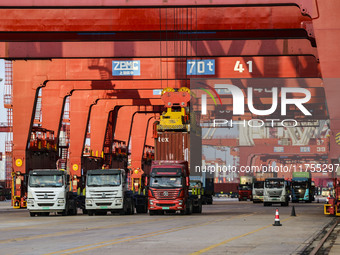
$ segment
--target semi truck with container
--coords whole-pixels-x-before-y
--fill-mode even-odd
[[[27,208],[31,216],[47,216],[51,213],[57,213],[63,215],[77,215],[77,195],[70,191],[69,180],[69,175],[65,171],[53,169],[34,169],[29,172],[28,181]]]
[[[88,170],[86,177],[86,195],[85,204],[88,215],[91,216],[95,214],[98,215],[105,215],[109,212],[114,213],[118,213],[122,215],[134,214],[134,206],[133,193],[128,188],[126,177],[126,171],[123,169],[98,169],[96,170]]]
[[[201,138],[198,134],[201,129],[191,126],[190,120],[192,117],[189,112],[190,90],[184,87],[177,90],[171,88],[167,88],[162,91],[162,99],[165,103],[166,111],[160,117],[159,122],[155,122],[154,128],[155,148],[155,159],[152,163],[150,173],[147,179],[148,193],[148,207],[150,215],[159,214],[166,212],[174,212],[179,211],[183,214],[190,214],[193,212],[201,213],[202,209],[202,203],[195,194],[189,195],[190,183],[190,173],[194,171],[195,165],[202,165],[201,148]],[[189,148],[195,148],[197,152],[193,158]],[[193,139],[196,137],[200,139]]]
[[[252,188],[254,177],[252,176],[240,176],[239,179],[240,179],[240,183],[238,187],[239,202],[244,200],[246,201],[249,200],[247,199],[252,200]]]
[[[289,204],[289,190],[290,188],[287,181],[286,182],[284,178],[266,178],[264,184],[264,193],[263,200],[264,206],[270,206],[273,204],[281,204],[281,206],[288,206]]]
[[[310,203],[315,200],[314,199],[314,188],[310,172],[293,172],[292,176],[291,185],[291,190],[292,202],[294,203],[298,202],[303,201]]]

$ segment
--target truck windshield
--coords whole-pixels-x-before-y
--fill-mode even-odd
[[[274,180],[266,180],[265,183],[265,187],[268,188],[283,188],[284,186],[284,181]]]
[[[252,187],[248,185],[239,185],[239,190],[252,190]]]
[[[163,176],[161,177],[151,177],[150,180],[150,187],[155,187],[153,188],[162,187],[182,187],[182,178],[180,177],[171,177]]]
[[[293,181],[292,184],[293,187],[296,188],[301,188],[306,189],[308,185],[307,184],[306,182]]]
[[[30,175],[29,180],[29,186],[32,187],[62,187],[63,185],[64,179],[62,175]]]
[[[254,183],[254,188],[259,189],[263,189],[264,187],[264,182],[263,181],[259,181]]]
[[[120,174],[91,174],[93,175],[88,175],[87,180],[87,186],[91,187],[92,186],[118,186],[122,183],[121,182]]]

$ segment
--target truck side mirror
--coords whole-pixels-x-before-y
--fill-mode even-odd
[[[189,186],[189,177],[186,177],[186,186]]]
[[[70,175],[67,175],[66,178],[66,183],[68,184],[70,181]]]
[[[148,184],[148,177],[146,175],[145,180],[145,186],[149,185]]]

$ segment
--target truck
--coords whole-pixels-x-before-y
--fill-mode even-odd
[[[310,203],[315,200],[314,199],[314,187],[312,184],[311,172],[293,172],[292,176],[291,187],[292,202],[294,203],[298,202],[303,201]]]
[[[264,180],[255,180],[252,187],[252,195],[253,203],[259,203],[263,202],[264,184]]]
[[[97,169],[95,170],[88,170],[86,177],[86,187],[85,204],[87,212],[89,216],[98,215],[106,215],[110,210],[111,214],[118,213],[124,215],[134,214],[134,207],[133,196],[132,191],[129,190],[126,180],[126,171],[123,169]]]
[[[325,215],[340,216],[340,177],[339,175],[334,178],[333,181],[333,192],[331,192],[327,201],[324,205],[324,213]]]
[[[190,120],[194,117],[189,112],[190,90],[185,87],[176,90],[172,88],[167,88],[162,91],[162,99],[167,109],[160,117],[160,121],[154,123],[155,152],[155,158],[151,165],[151,169],[147,179],[148,193],[148,207],[150,215],[180,211],[181,214],[190,214],[193,212],[201,213],[202,200],[192,192],[189,195],[190,183],[190,174],[196,166],[202,166],[202,151],[200,127],[190,124],[195,122]],[[191,152],[190,148],[193,148],[195,152]],[[189,154],[194,154],[193,158]]]
[[[240,183],[238,187],[239,199],[239,201],[245,200],[246,202],[248,199],[252,200],[252,186],[254,177],[252,176],[240,176]]]
[[[286,182],[284,178],[266,178],[264,184],[264,193],[263,200],[264,206],[270,206],[273,204],[281,204],[281,206],[288,206],[289,204],[289,190],[290,188],[287,181]]]
[[[206,177],[206,173],[202,173],[202,174],[203,175],[199,176],[190,175],[190,187],[200,186],[201,187],[199,191],[201,196],[202,203],[203,205],[207,204],[209,205],[213,204],[214,187],[214,183],[213,178],[210,178]]]
[[[179,210],[183,214],[191,214],[193,211],[193,202],[189,195],[189,175],[190,175],[187,161],[175,160],[161,160],[157,161],[153,161],[151,168],[150,176],[148,184],[149,212],[150,215],[161,214],[168,212],[174,213]]]
[[[27,208],[29,212],[31,217],[38,216],[48,216],[51,212],[57,213],[63,215],[77,215],[77,195],[70,191],[69,180],[69,175],[65,171],[54,169],[34,169],[29,172],[28,181]]]

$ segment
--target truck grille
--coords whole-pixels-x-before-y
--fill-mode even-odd
[[[172,199],[176,199],[178,196],[180,192],[180,190],[178,189],[174,190],[154,190],[152,191],[155,198],[156,199]]]
[[[118,191],[90,191],[90,194],[93,199],[108,199],[115,198],[117,195]]]
[[[263,196],[263,191],[255,191],[255,194],[258,196]]]
[[[282,193],[282,189],[281,191],[268,191],[268,195],[271,197],[280,197]]]
[[[36,191],[35,193],[38,200],[54,200],[55,196],[56,196],[54,192],[53,191],[49,191],[43,192],[45,191]]]
[[[47,206],[52,206],[55,204],[53,203],[38,203],[38,206],[42,206],[40,207]]]
[[[158,203],[155,205],[162,207],[172,207],[176,205],[174,204],[164,204]]]
[[[96,203],[97,206],[111,206],[112,203]]]

